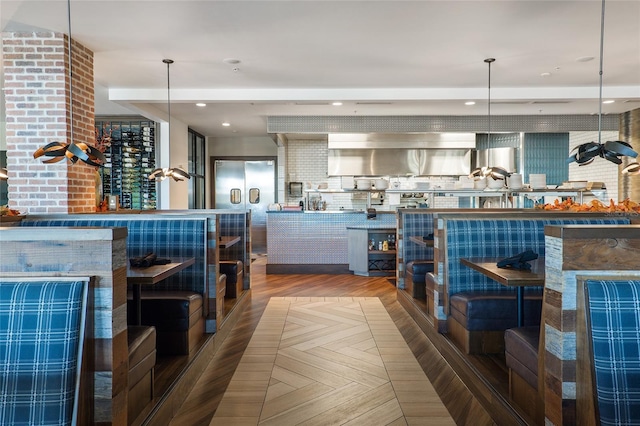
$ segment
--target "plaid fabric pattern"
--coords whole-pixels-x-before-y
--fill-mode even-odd
[[[595,225],[614,224],[629,224],[628,218],[622,217],[611,218],[592,218],[519,220],[505,219],[452,219],[446,221],[446,269],[444,281],[449,296],[459,292],[479,290],[515,292],[515,288],[508,288],[460,263],[460,258],[477,257],[510,257],[529,248],[541,256],[545,254],[544,225],[578,224],[591,224]],[[527,287],[526,292],[540,292],[542,287]]]
[[[79,354],[82,348],[84,311],[86,307],[86,281],[35,281],[23,282],[0,279],[0,372],[0,425],[70,425],[74,419],[74,406],[79,368]]]
[[[405,265],[411,261],[418,260],[433,259],[433,247],[423,247],[409,241],[409,237],[416,236],[423,237],[434,232],[433,213],[422,214],[406,213],[402,212],[403,234],[403,257]]]
[[[220,225],[220,235],[225,236],[240,236],[242,241],[230,247],[220,251],[221,260],[241,260],[246,264],[249,259],[244,259],[245,247],[245,234],[248,234],[246,215],[250,214],[243,211],[238,213],[220,213],[218,214]]]
[[[597,396],[601,425],[640,425],[640,281],[586,280],[586,304],[588,308],[588,319],[590,323],[590,332],[588,336],[592,343]]]
[[[194,257],[196,261],[193,265],[155,285],[153,290],[174,290],[189,291],[205,294],[206,248],[206,232],[207,226],[205,218],[185,218],[173,219],[160,217],[151,219],[147,217],[139,220],[134,216],[130,219],[63,219],[41,220],[21,220],[21,226],[59,226],[80,227],[84,226],[103,227],[126,227],[128,231],[127,240],[127,254],[129,258],[140,256],[150,252],[156,253],[159,258],[179,258]]]

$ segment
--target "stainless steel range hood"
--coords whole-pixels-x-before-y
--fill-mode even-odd
[[[437,176],[466,175],[471,171],[471,152],[475,147],[475,133],[421,133],[391,134],[371,133],[369,134],[328,134],[328,174],[332,176],[349,175],[370,176],[393,175]]]

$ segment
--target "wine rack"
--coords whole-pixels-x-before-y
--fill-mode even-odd
[[[156,181],[148,179],[148,175],[155,169],[155,121],[128,121],[112,120],[110,121],[96,121],[96,136],[98,141],[111,140],[104,152],[107,160],[105,167],[101,169],[103,191],[105,195],[118,195],[121,209],[146,210],[156,209]]]

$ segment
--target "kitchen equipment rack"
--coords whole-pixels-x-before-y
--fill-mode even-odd
[[[104,195],[119,195],[121,209],[148,210],[156,209],[156,181],[148,179],[148,175],[155,169],[155,122],[144,120],[112,120],[108,121],[96,121],[96,134],[98,141],[105,136],[111,136],[110,146],[105,151],[107,162],[101,170],[103,189]]]

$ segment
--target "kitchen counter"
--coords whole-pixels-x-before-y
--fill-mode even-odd
[[[396,228],[396,211],[377,211],[376,219],[368,219],[365,211],[337,211],[270,211],[267,215],[267,273],[271,274],[284,273],[309,273],[350,274],[348,258],[348,227],[381,228]]]

